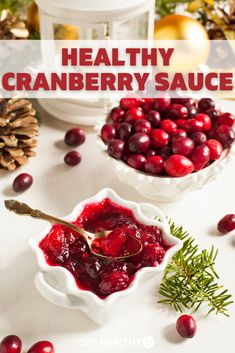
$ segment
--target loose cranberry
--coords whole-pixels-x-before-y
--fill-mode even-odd
[[[204,126],[203,122],[196,119],[196,118],[193,118],[186,120],[183,127],[186,131],[187,133],[191,133],[199,131],[202,131]]]
[[[113,271],[108,273],[104,275],[99,285],[99,290],[103,295],[107,295],[115,292],[124,290],[128,286],[129,282],[129,278],[128,274],[124,271],[120,270]]]
[[[138,170],[143,171],[145,167],[146,158],[143,155],[139,154],[133,154],[129,156],[128,156],[127,160],[127,164],[133,168]]]
[[[20,174],[14,179],[12,187],[15,192],[23,192],[30,188],[33,182],[33,180],[32,176],[26,173],[21,173],[23,174]]]
[[[144,114],[142,108],[138,107],[134,107],[127,111],[125,115],[125,119],[124,119],[126,123],[134,124],[137,120],[144,119]]]
[[[182,337],[187,338],[191,338],[195,336],[197,328],[195,319],[190,315],[181,315],[178,319],[176,324],[176,328],[178,332]]]
[[[156,153],[156,149],[152,148],[149,148],[145,154],[146,158],[153,156],[155,156],[157,152]]]
[[[217,122],[218,125],[226,125],[232,128],[234,128],[235,126],[235,116],[229,113],[224,113],[218,117]]]
[[[144,119],[140,119],[142,120],[137,120],[134,125],[135,129],[135,131],[140,133],[149,134],[151,131],[151,124],[148,120]]]
[[[198,145],[205,144],[207,140],[207,136],[202,132],[199,131],[194,133],[190,136],[191,138],[197,146]]]
[[[140,107],[140,106],[142,103],[142,101],[140,97],[135,97],[137,98],[122,98],[120,101],[120,107],[124,110],[128,110],[132,108]]]
[[[164,159],[160,156],[151,156],[147,158],[145,165],[145,172],[156,175],[161,174],[162,170],[163,172],[164,164]]]
[[[159,112],[154,110],[152,110],[147,113],[149,114],[146,114],[146,119],[151,123],[152,127],[156,128],[157,127],[159,126],[161,119]]]
[[[219,141],[212,139],[211,139],[207,141],[206,144],[209,147],[210,151],[210,159],[212,160],[216,160],[220,158],[222,154],[223,150],[223,146],[222,145]]]
[[[226,125],[220,125],[215,131],[215,138],[221,142],[225,149],[231,146],[235,140],[235,133],[234,129]]]
[[[195,171],[198,171],[202,169],[209,163],[210,159],[210,150],[208,146],[204,144],[202,145],[200,145],[195,148],[191,156],[190,157],[191,161],[193,162]]]
[[[184,126],[186,122],[186,120],[182,119],[179,119],[175,120],[175,122],[178,128],[180,129],[184,129]]]
[[[169,158],[173,153],[171,147],[169,146],[164,146],[162,147],[158,150],[158,154],[165,160]]]
[[[173,104],[169,106],[166,111],[166,118],[175,120],[180,119],[186,119],[188,116],[188,112],[187,108],[180,104]]]
[[[191,139],[187,137],[181,137],[176,139],[175,139],[172,144],[172,150],[174,154],[179,154],[185,156],[189,156],[192,152],[195,146],[194,141]]]
[[[215,107],[215,102],[210,98],[204,98],[200,99],[198,103],[198,107],[200,111],[200,112],[204,112],[207,111],[207,110]]]
[[[150,140],[149,136],[143,133],[136,133],[130,137],[128,141],[128,144],[129,150],[135,153],[143,153],[147,151],[150,145]]]
[[[116,131],[114,126],[110,124],[107,124],[103,125],[103,126],[101,130],[101,137],[104,143],[108,143],[109,142],[113,139],[114,139],[116,135]]]
[[[211,121],[215,121],[217,118],[218,114],[216,109],[212,108],[209,109],[204,112],[213,120]]]
[[[161,263],[165,254],[165,252],[164,248],[157,243],[149,243],[151,244],[146,245],[143,251],[142,264],[143,262],[144,266],[156,266],[160,263]]]
[[[141,106],[144,112],[144,113],[148,113],[151,110],[153,110],[154,100],[151,98],[145,98],[144,97],[143,102],[142,106]]]
[[[9,335],[2,340],[0,344],[0,352],[3,353],[20,353],[22,348],[22,343],[21,339],[18,336],[14,335]]]
[[[169,135],[164,130],[160,129],[153,129],[151,133],[151,141],[153,146],[159,148],[160,148],[168,144],[169,140]]]
[[[127,141],[134,132],[134,129],[132,125],[128,123],[124,123],[126,122],[122,123],[121,123],[117,131],[117,134],[118,138],[124,141]]]
[[[176,103],[186,106],[188,104],[195,106],[196,105],[196,101],[192,98],[173,98],[172,101],[172,103]]]
[[[65,155],[64,160],[65,164],[69,165],[70,166],[74,166],[78,165],[81,161],[81,154],[77,151],[71,151],[69,152]]]
[[[54,348],[51,342],[47,341],[39,341],[32,346],[27,353],[54,353]]]
[[[184,105],[187,109],[188,113],[188,117],[190,118],[194,118],[197,114],[198,113],[197,109],[194,104],[188,103],[184,104]]]
[[[171,98],[169,97],[164,97],[162,98],[158,98],[155,100],[154,109],[155,109],[159,112],[161,113],[165,112],[168,107],[170,106],[171,102]]]
[[[195,120],[201,121],[203,124],[203,130],[205,131],[209,131],[211,129],[212,125],[211,119],[208,115],[204,114],[200,113],[202,114],[197,114],[195,118],[197,119]]]
[[[85,131],[80,128],[73,128],[69,130],[68,130],[65,135],[64,140],[65,143],[70,146],[76,147],[84,143],[86,139]]]
[[[177,124],[173,121],[169,119],[164,119],[166,120],[162,120],[160,125],[161,129],[162,129],[169,134],[173,134],[177,129]]]
[[[121,159],[123,155],[124,151],[124,147],[125,147],[124,141],[123,141],[119,139],[115,139],[111,141],[108,146],[108,154],[112,157],[116,159]]]
[[[173,142],[173,141],[180,137],[187,137],[187,134],[185,130],[181,129],[177,129],[172,135],[172,144]]]
[[[225,234],[235,229],[235,214],[228,214],[221,219],[218,224],[218,230],[223,234]]]
[[[119,123],[123,122],[125,114],[125,111],[119,107],[115,107],[111,110],[110,117],[114,123]]]
[[[193,172],[194,168],[193,164],[187,157],[180,155],[177,154],[170,156],[167,160],[165,164],[165,170],[168,175],[174,177],[182,177],[187,175]]]

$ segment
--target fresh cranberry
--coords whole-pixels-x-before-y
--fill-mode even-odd
[[[194,118],[197,114],[198,113],[197,109],[194,104],[188,103],[184,104],[184,105],[187,109],[188,113],[188,117],[190,118]]]
[[[235,229],[235,214],[228,214],[221,219],[218,224],[218,230],[223,234],[225,234]]]
[[[154,109],[155,109],[159,112],[161,113],[165,112],[168,107],[170,106],[171,102],[171,98],[169,97],[164,97],[162,98],[158,98],[155,100]]]
[[[150,139],[147,134],[141,133],[136,133],[130,137],[128,141],[128,144],[129,150],[135,153],[143,153],[147,151],[150,145]]]
[[[195,145],[198,145],[205,144],[207,140],[207,136],[202,132],[198,131],[199,132],[195,132],[190,136],[193,141],[194,141]]]
[[[212,125],[211,119],[208,115],[201,113],[202,114],[197,114],[195,118],[197,119],[195,120],[201,121],[203,124],[203,130],[205,131],[209,131],[211,129]]]
[[[143,171],[145,167],[146,158],[143,155],[139,154],[133,154],[129,156],[128,156],[127,160],[127,164],[133,168],[138,170]]]
[[[3,353],[20,353],[22,348],[22,343],[21,339],[18,336],[14,335],[9,335],[2,340],[0,344],[0,352]]]
[[[115,292],[124,290],[128,286],[129,282],[129,278],[128,274],[124,271],[120,270],[113,271],[108,273],[104,275],[99,285],[99,290],[103,295],[107,295]]]
[[[188,116],[188,112],[187,108],[180,104],[173,104],[169,106],[166,111],[166,118],[175,120],[180,119],[186,119]]]
[[[158,154],[165,160],[169,158],[172,154],[172,150],[170,146],[164,146],[162,147],[158,150]]]
[[[110,115],[110,117],[113,122],[115,123],[119,123],[123,122],[125,114],[125,111],[119,107],[115,107],[111,110]]]
[[[133,108],[140,107],[140,106],[142,103],[142,101],[140,97],[134,98],[129,98],[125,97],[127,98],[122,98],[120,101],[120,107],[124,110],[128,110]]]
[[[202,145],[200,145],[195,148],[191,156],[190,157],[191,161],[193,162],[195,171],[198,171],[202,169],[209,163],[210,159],[210,150],[208,146],[204,144]]]
[[[105,124],[105,126],[104,124],[101,130],[101,137],[104,143],[108,143],[109,142],[113,139],[114,139],[116,135],[116,131],[114,126],[109,124]]]
[[[178,332],[182,337],[187,338],[191,338],[195,336],[197,328],[195,319],[190,315],[188,315],[184,314],[186,315],[181,315],[178,319],[176,324],[176,328]]]
[[[142,108],[138,107],[134,107],[127,111],[125,115],[125,119],[124,119],[126,123],[134,124],[137,120],[144,119],[144,114]]]
[[[159,129],[153,129],[151,133],[151,141],[153,146],[159,148],[160,148],[168,144],[169,140],[169,134],[164,131],[165,130]]]
[[[126,122],[122,123],[121,123],[117,131],[117,134],[118,138],[124,141],[127,141],[134,132],[134,129],[132,125],[128,123],[124,123]]]
[[[141,106],[144,112],[144,113],[148,113],[149,111],[153,109],[154,102],[152,98],[145,98],[144,97],[143,102],[142,106]]]
[[[171,156],[166,160],[165,166],[165,170],[168,175],[174,177],[182,177],[187,175],[193,172],[194,168],[193,164],[187,157],[180,155],[176,154]]]
[[[143,262],[144,266],[155,266],[162,262],[165,252],[164,248],[157,243],[151,243],[147,245],[146,245],[143,251],[142,264]]]
[[[111,141],[108,146],[108,154],[112,157],[117,159],[121,159],[123,155],[124,151],[124,147],[125,147],[124,141],[123,141],[119,139],[115,139]]]
[[[202,112],[206,112],[207,110],[215,107],[215,102],[210,98],[203,98],[201,99],[200,99],[198,103],[198,107],[201,113]]]
[[[188,104],[195,106],[196,105],[196,101],[192,98],[173,98],[172,101],[172,103],[176,103],[186,106]]]
[[[173,121],[169,119],[164,119],[166,120],[162,120],[160,125],[161,129],[162,129],[169,134],[173,134],[177,129],[177,124]]]
[[[157,152],[156,153],[156,149],[152,148],[149,148],[145,154],[146,159],[147,158],[153,156],[155,156]]]
[[[174,154],[179,154],[185,156],[189,156],[192,152],[195,146],[194,141],[191,139],[187,137],[181,137],[176,139],[175,139],[172,144],[172,150]]]
[[[20,174],[14,179],[12,187],[15,192],[23,192],[30,188],[33,182],[33,180],[32,176],[26,173],[21,173],[23,174]]]
[[[163,172],[164,164],[164,159],[160,156],[151,156],[147,158],[145,165],[145,172],[152,174],[157,174],[155,175],[161,174],[162,170]]]
[[[144,119],[140,119],[142,120],[137,120],[134,125],[136,133],[137,132],[146,134],[150,134],[151,130],[151,124],[148,120]]]
[[[146,114],[146,119],[151,123],[152,127],[156,128],[157,127],[159,126],[161,119],[159,112],[154,110],[152,110],[147,113],[149,114]]]
[[[210,159],[212,160],[216,160],[220,158],[222,154],[223,150],[223,146],[222,145],[219,141],[212,139],[211,139],[207,141],[206,144],[209,147],[210,151]]]
[[[65,143],[70,146],[76,147],[84,143],[86,139],[85,131],[80,128],[73,128],[69,130],[68,130],[65,135],[64,140]]]
[[[219,125],[226,125],[232,128],[234,128],[235,126],[235,116],[229,113],[223,113],[222,115],[218,116],[217,123]]]
[[[39,341],[32,346],[27,353],[54,353],[54,348],[51,342],[47,341]]]
[[[69,152],[65,155],[64,160],[65,164],[69,165],[70,166],[74,166],[78,165],[81,161],[81,154],[77,151],[71,151]]]
[[[181,129],[178,129],[173,133],[171,139],[172,137],[172,144],[173,142],[173,141],[180,137],[187,137],[187,134],[185,130]]]
[[[186,131],[187,133],[191,133],[199,131],[202,131],[204,126],[203,122],[196,119],[197,118],[192,118],[187,120],[186,120],[183,126],[183,127]]]
[[[211,108],[207,110],[206,109],[205,114],[206,114],[213,120],[211,121],[215,121],[217,119],[218,113],[216,109],[212,108]]]
[[[234,143],[235,139],[235,133],[234,129],[226,125],[220,125],[215,131],[215,138],[221,142],[225,149],[229,147]]]

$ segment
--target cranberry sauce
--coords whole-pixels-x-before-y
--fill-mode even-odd
[[[144,267],[151,267],[158,266],[161,262],[169,246],[163,242],[161,230],[155,226],[149,226],[139,223],[131,210],[116,204],[108,198],[106,198],[99,202],[86,205],[80,215],[74,223],[90,232],[97,232],[105,230],[112,230],[114,231],[104,238],[99,238],[95,245],[100,252],[111,256],[111,259],[103,259],[92,255],[88,247],[81,236],[72,230],[66,227],[58,225],[54,225],[49,233],[39,244],[45,255],[48,264],[54,266],[62,266],[69,270],[73,275],[79,288],[91,291],[101,298],[105,298],[111,293],[123,290],[129,286],[138,270]],[[114,258],[126,251],[127,247],[131,248],[131,236],[139,239],[143,245],[143,249],[140,254],[136,255],[125,260],[118,260]]]

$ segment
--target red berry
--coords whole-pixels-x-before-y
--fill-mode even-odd
[[[210,98],[204,98],[200,99],[198,103],[198,107],[200,111],[200,112],[204,112],[207,111],[207,110],[215,107],[215,102]]]
[[[81,161],[81,154],[77,151],[71,151],[69,152],[65,155],[64,160],[65,164],[69,165],[70,166],[74,166],[78,165]]]
[[[192,152],[195,146],[194,142],[192,139],[185,137],[180,137],[176,139],[175,139],[172,144],[172,150],[174,154],[179,154],[185,156],[189,156]]]
[[[94,247],[100,249],[103,254],[108,255],[115,257],[122,255],[122,251],[126,241],[126,232],[121,229],[115,229],[110,233],[106,236],[99,238],[97,238],[93,241],[92,246],[96,246]]]
[[[136,133],[130,137],[128,141],[128,146],[130,151],[136,153],[143,153],[147,151],[150,145],[150,140],[149,136],[143,133]]]
[[[197,114],[198,113],[197,109],[194,104],[189,103],[186,103],[183,105],[187,108],[188,112],[188,118],[194,118]]]
[[[139,154],[132,154],[127,157],[127,164],[133,168],[138,170],[143,171],[145,167],[146,158],[143,155]]]
[[[153,109],[154,102],[152,98],[145,98],[144,97],[143,102],[142,106],[141,106],[144,112],[144,113],[148,113],[149,111]]]
[[[156,266],[160,263],[161,263],[165,254],[165,251],[163,247],[158,243],[150,243],[146,245],[143,251],[142,264],[143,262],[144,266],[150,266],[148,267]]]
[[[173,104],[169,106],[166,111],[166,118],[175,120],[180,119],[186,119],[188,116],[188,112],[187,108],[180,104]]]
[[[126,123],[134,124],[137,120],[144,119],[144,114],[142,108],[138,107],[134,107],[127,111],[125,115],[125,119],[124,119]]]
[[[235,139],[235,133],[234,129],[226,125],[220,125],[215,131],[215,139],[219,140],[222,144],[224,148],[228,148],[229,147],[234,143]]]
[[[21,173],[23,174],[20,174],[14,179],[12,187],[15,192],[23,192],[30,188],[33,182],[33,180],[32,176],[26,173]]]
[[[170,106],[171,102],[171,98],[169,97],[165,97],[161,98],[157,98],[155,101],[154,108],[155,109],[161,113],[165,112],[168,107]]]
[[[146,158],[153,156],[155,156],[157,152],[156,153],[156,149],[152,148],[149,148],[145,154]]]
[[[221,219],[218,224],[218,230],[223,234],[225,234],[235,229],[235,214],[228,214]]]
[[[191,156],[190,157],[191,161],[193,162],[195,171],[198,171],[202,169],[209,163],[210,159],[210,150],[208,146],[204,144],[202,145],[200,145],[195,148]]]
[[[204,112],[213,120],[211,121],[215,121],[217,118],[218,114],[216,109],[212,108],[209,109]]]
[[[198,145],[205,144],[207,140],[207,136],[202,132],[198,132],[200,131],[194,133],[190,136],[191,138],[197,146]]]
[[[68,130],[65,135],[64,141],[67,145],[71,146],[76,147],[84,143],[86,139],[85,131],[79,128],[73,128],[69,130]]]
[[[153,146],[159,148],[164,146],[168,144],[169,140],[169,136],[164,130],[160,129],[153,129],[151,133],[151,141]]]
[[[234,128],[235,126],[235,116],[229,113],[224,113],[218,117],[217,122],[218,125],[226,125],[232,128]]]
[[[114,139],[116,135],[116,131],[114,126],[109,124],[105,124],[105,126],[104,124],[101,130],[101,137],[104,143],[108,143],[109,142],[113,139]]]
[[[148,120],[144,119],[140,119],[142,120],[137,120],[134,125],[135,131],[140,133],[149,134],[151,130],[151,124]]]
[[[177,129],[172,135],[172,144],[174,140],[180,137],[187,137],[187,134],[185,130],[181,129]]]
[[[182,337],[187,338],[191,338],[195,336],[197,328],[195,319],[190,315],[181,315],[178,319],[176,324],[176,328],[178,332]]]
[[[179,119],[175,120],[175,122],[178,128],[180,129],[184,129],[184,126],[186,122],[186,120],[182,119]]]
[[[151,156],[147,158],[145,165],[145,172],[156,175],[161,174],[162,170],[163,172],[164,164],[164,159],[160,156]]]
[[[47,341],[39,341],[32,346],[27,353],[54,353],[54,348],[51,342]]]
[[[128,109],[139,107],[142,103],[142,101],[140,97],[133,98],[129,98],[125,97],[127,98],[122,98],[120,101],[120,107],[124,110],[130,110]]]
[[[14,335],[9,335],[2,340],[0,344],[0,352],[3,353],[20,353],[22,348],[22,343],[21,339],[18,336]]]
[[[203,130],[205,131],[209,131],[211,129],[212,125],[211,119],[208,115],[204,114],[200,113],[202,114],[197,114],[195,118],[199,121],[201,121],[203,124]]]
[[[159,112],[154,110],[150,110],[146,115],[147,116],[145,116],[147,120],[151,123],[152,127],[155,128],[159,126],[161,119]]]
[[[169,119],[164,119],[166,120],[162,120],[160,125],[161,129],[162,129],[169,134],[173,134],[177,129],[177,124],[173,121]]]
[[[124,151],[124,147],[125,147],[124,141],[123,141],[119,139],[115,139],[111,141],[108,146],[108,154],[112,157],[116,159],[121,159],[123,155]]]
[[[165,164],[165,170],[168,175],[174,177],[182,177],[187,175],[193,172],[194,168],[193,164],[187,157],[180,155],[177,154],[170,156],[167,160]]]
[[[204,127],[204,126],[203,122],[196,119],[196,118],[193,118],[186,120],[183,126],[184,130],[185,129],[187,133],[191,133],[199,131],[202,131]]]
[[[110,115],[110,117],[113,122],[115,123],[119,123],[123,121],[124,119],[125,111],[119,107],[115,107],[111,110]]]
[[[134,132],[134,129],[132,125],[128,123],[124,123],[126,122],[122,123],[121,123],[117,131],[117,134],[118,138],[124,141],[127,141]]]
[[[212,139],[211,139],[207,141],[206,144],[209,147],[210,151],[210,159],[212,160],[216,160],[220,158],[223,151],[223,147],[221,143],[219,141]]]
[[[172,154],[172,150],[170,146],[164,146],[162,147],[158,150],[158,154],[165,160],[169,158]]]
[[[115,292],[124,290],[128,286],[129,282],[129,277],[127,273],[125,271],[121,270],[114,270],[111,272],[107,273],[103,276],[101,281],[99,284],[99,290],[101,294],[106,295],[110,294]]]

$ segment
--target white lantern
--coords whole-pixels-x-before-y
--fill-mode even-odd
[[[36,0],[39,10],[41,39],[61,39],[102,40],[106,39],[119,40],[123,39],[134,40],[138,39],[141,40],[153,39],[154,25],[155,0]],[[48,99],[44,100],[40,100],[41,105],[51,114],[63,120],[74,123],[88,125],[95,125],[97,121],[105,118],[105,106],[107,106],[107,100],[101,99],[94,100],[56,99]]]

